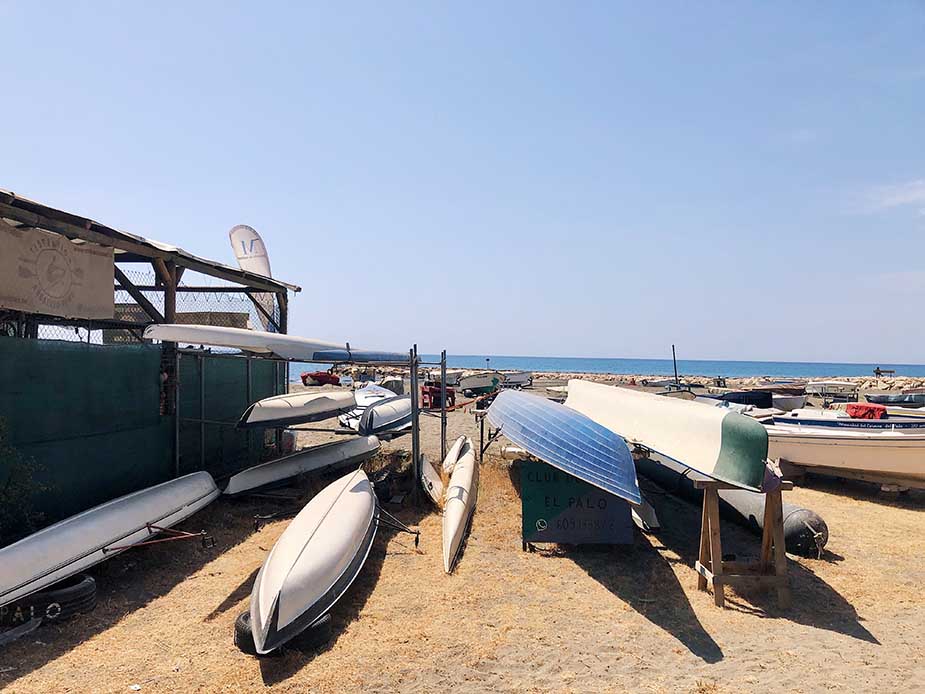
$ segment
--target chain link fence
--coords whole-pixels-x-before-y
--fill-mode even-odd
[[[263,330],[277,332],[281,314],[276,294],[243,291],[239,285],[231,284],[188,270],[180,281],[176,297],[176,322],[180,323]],[[144,324],[153,322],[145,310],[128,291],[117,286],[114,291],[114,320],[133,323],[139,326],[133,329],[117,328],[89,320],[63,323],[39,322],[37,338],[101,344],[130,344],[140,342]],[[123,265],[118,268],[157,311],[164,315],[164,292],[156,287],[156,275],[153,269],[137,268]]]

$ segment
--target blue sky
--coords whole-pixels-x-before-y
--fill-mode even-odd
[[[232,264],[226,231],[239,222],[257,227],[269,247],[275,275],[305,288],[291,303],[293,333],[379,348],[403,348],[416,341],[425,352],[634,357],[667,357],[674,341],[685,357],[923,363],[925,274],[925,5],[919,3],[364,3],[319,5],[259,3],[36,3],[0,1],[5,62],[0,187]]]

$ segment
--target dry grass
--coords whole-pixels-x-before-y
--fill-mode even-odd
[[[219,544],[212,552],[187,543],[130,552],[97,567],[101,603],[95,612],[56,627],[46,627],[0,652],[0,686],[11,692],[126,692],[136,682],[144,692],[273,690],[327,692],[358,691],[617,691],[668,692],[868,690],[894,691],[925,680],[925,660],[920,641],[925,630],[923,501],[919,497],[884,502],[867,486],[820,483],[791,492],[788,500],[817,510],[831,527],[830,552],[821,560],[791,561],[795,607],[780,613],[772,596],[732,594],[726,611],[715,608],[709,595],[697,591],[692,565],[700,512],[688,504],[660,494],[651,497],[664,526],[658,537],[638,535],[633,547],[521,551],[518,491],[504,461],[491,457],[482,468],[478,508],[467,545],[453,576],[442,574],[440,515],[426,507],[400,509],[397,515],[421,531],[420,552],[408,535],[380,532],[362,576],[333,611],[335,639],[319,653],[286,652],[282,657],[258,660],[239,653],[231,640],[233,619],[245,608],[254,574],[287,521],[274,522],[254,533],[252,514],[274,509],[270,502],[220,500],[187,524],[187,529],[209,528]],[[724,549],[742,554],[758,552],[755,538],[732,526],[724,526]],[[470,414],[453,413],[449,431],[479,439]],[[438,425],[428,418],[422,440],[426,454],[439,459]],[[400,439],[384,449],[398,463],[410,442]],[[302,434],[303,441],[324,439],[324,434]]]

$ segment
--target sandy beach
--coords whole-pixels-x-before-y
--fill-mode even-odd
[[[727,592],[727,609],[716,609],[711,596],[696,589],[695,560],[700,510],[642,482],[663,524],[657,536],[637,533],[632,547],[547,547],[533,554],[521,551],[519,494],[516,474],[494,446],[484,460],[478,506],[468,544],[454,576],[442,573],[440,515],[428,506],[389,509],[421,533],[417,550],[411,536],[382,531],[360,578],[333,610],[334,639],[318,652],[285,651],[280,657],[257,659],[241,654],[232,642],[233,619],[246,608],[254,575],[288,521],[270,522],[255,532],[253,515],[301,506],[324,484],[318,479],[301,487],[301,497],[291,503],[259,499],[219,500],[182,526],[189,530],[207,529],[217,541],[214,550],[185,542],[130,551],[93,569],[99,585],[99,605],[92,613],[37,631],[0,651],[0,686],[11,692],[347,691],[638,691],[642,692],[841,691],[917,691],[925,680],[925,657],[920,640],[925,631],[923,493],[883,496],[871,485],[814,478],[786,495],[784,500],[816,510],[828,523],[831,538],[821,560],[789,556],[794,607],[780,611],[772,594]],[[758,538],[732,524],[724,523],[724,551],[746,557],[758,554]],[[448,436],[478,435],[473,414],[461,408],[449,415]],[[439,458],[439,419],[423,417],[421,446],[428,457]],[[374,466],[408,458],[409,436],[387,444]],[[334,435],[302,431],[298,445],[318,444]]]

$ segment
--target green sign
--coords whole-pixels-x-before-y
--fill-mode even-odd
[[[624,500],[542,462],[524,459],[521,463],[522,533],[524,542],[546,542],[576,544],[633,544],[633,526],[629,504]]]

